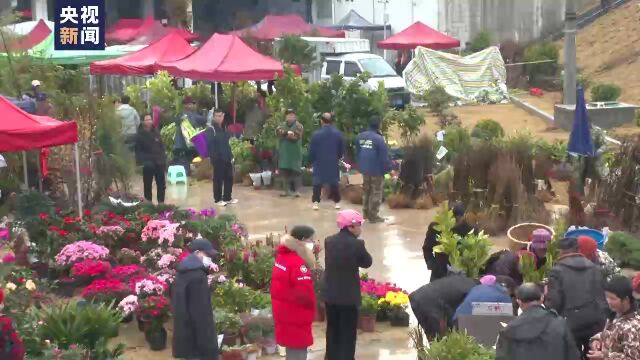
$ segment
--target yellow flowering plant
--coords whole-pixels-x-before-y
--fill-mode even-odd
[[[388,292],[385,296],[384,301],[389,304],[392,310],[406,310],[409,302],[409,298],[407,294],[403,292]]]

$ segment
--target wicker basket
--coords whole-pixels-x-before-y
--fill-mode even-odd
[[[554,236],[554,232],[552,228],[548,226],[543,224],[533,223],[522,223],[513,226],[508,230],[507,235],[510,240],[509,246],[510,250],[514,251],[518,251],[527,246],[530,242],[529,237],[533,231],[541,228],[549,231],[552,237]]]

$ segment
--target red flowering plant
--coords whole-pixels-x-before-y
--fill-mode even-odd
[[[146,269],[140,265],[134,264],[128,265],[118,266],[113,268],[106,278],[111,279],[116,279],[121,281],[127,284],[132,278],[137,277],[146,276]]]
[[[70,272],[71,277],[75,279],[88,279],[89,281],[96,278],[103,277],[111,270],[111,266],[107,261],[89,259],[85,259],[72,265]]]
[[[361,293],[379,298],[385,297],[388,292],[406,292],[392,283],[382,283],[378,282],[373,279],[367,277],[367,280],[360,280]]]
[[[95,280],[83,290],[81,295],[85,300],[101,303],[109,303],[113,301],[116,305],[125,297],[131,293],[129,289],[125,283],[117,279],[110,279],[106,280]]]
[[[633,290],[638,294],[640,294],[640,272],[639,272],[637,273],[636,273],[632,281]]]
[[[169,319],[170,313],[170,302],[166,297],[157,295],[145,298],[138,301],[138,306],[136,310],[136,316],[146,322],[147,326],[144,332],[151,333],[158,332],[162,328],[164,323]]]

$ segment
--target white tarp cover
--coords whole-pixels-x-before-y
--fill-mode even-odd
[[[451,95],[464,102],[501,102],[501,98],[506,95],[506,72],[505,65],[498,47],[491,47],[479,52],[463,57],[422,47],[418,47],[415,51],[414,59],[408,64],[403,74],[406,84],[407,90],[414,94],[422,94],[432,86],[440,85]],[[486,96],[491,97],[495,91],[495,99],[482,99]]]

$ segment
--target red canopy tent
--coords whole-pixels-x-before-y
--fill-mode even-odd
[[[378,41],[378,47],[382,49],[399,50],[410,50],[415,48],[421,46],[436,50],[440,50],[458,47],[460,46],[460,41],[443,33],[439,32],[423,23],[418,21],[404,30],[384,40]]]
[[[46,23],[41,19],[38,22],[30,32],[22,38],[6,45],[12,51],[25,51],[30,49],[37,45],[46,39],[52,31]],[[7,51],[4,45],[0,47],[0,51]]]
[[[268,41],[288,35],[309,36],[334,37],[345,37],[344,31],[316,26],[309,24],[300,16],[296,14],[288,15],[267,15],[258,23],[250,27],[232,32],[232,33],[242,37],[251,37],[259,40]]]
[[[156,70],[165,70],[174,76],[200,80],[215,81],[272,80],[277,75],[283,75],[283,66],[280,61],[261,54],[251,48],[235,35],[216,33],[196,51],[186,58],[177,61],[160,63],[156,66]]]
[[[111,42],[118,42],[124,39],[131,40],[135,38],[135,36],[139,29],[144,23],[146,19],[131,18],[133,19],[122,18],[117,21],[117,23],[110,27],[107,31],[105,37],[106,41]]]
[[[77,127],[76,123],[71,121],[67,122],[59,121],[50,117],[32,115],[25,112],[5,98],[0,96],[0,114],[3,114],[3,119],[0,123],[0,152],[10,152],[75,143],[78,141]]]
[[[180,29],[172,27],[166,27],[156,20],[151,17],[143,19],[121,19],[112,27],[108,30],[105,38],[110,43],[125,44],[133,41],[137,44],[149,44],[162,37],[170,31],[174,31],[182,36],[184,40],[191,41],[197,40],[199,36],[185,29]],[[140,38],[147,38],[147,42],[142,43]]]
[[[92,74],[134,75],[150,75],[154,74],[156,65],[162,62],[169,62],[182,59],[192,54],[196,49],[191,46],[180,34],[170,31],[166,36],[146,47],[136,52],[128,54],[118,58],[94,62],[90,64],[90,70]]]
[[[28,114],[19,108],[4,97],[0,96],[0,114],[3,114],[3,119],[0,123],[0,152],[10,152],[23,151],[23,165],[25,169],[25,184],[28,184],[26,165],[26,155],[25,150],[35,149],[68,144],[74,144],[76,174],[76,178],[78,189],[78,194],[77,198],[79,214],[82,215],[82,203],[79,167],[79,155],[77,146],[78,138],[77,125],[75,121],[62,122],[47,116],[39,116]]]
[[[164,26],[159,21],[155,21],[151,27],[146,28],[143,34],[139,34],[136,38],[128,43],[128,45],[146,45],[151,44],[163,38],[169,34],[174,33],[180,36],[184,40],[190,42],[198,39],[198,35],[192,33],[185,29]]]

